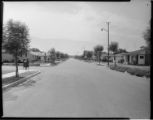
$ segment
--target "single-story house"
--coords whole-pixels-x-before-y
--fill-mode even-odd
[[[19,58],[20,61],[23,61],[23,59],[28,58],[30,62],[33,61],[38,61],[36,60],[44,61],[44,59],[45,53],[43,52],[38,52],[28,51],[27,56],[24,55],[20,57]],[[12,55],[8,53],[3,49],[2,50],[2,62],[14,62],[14,58],[13,55]]]
[[[45,53],[43,52],[39,52],[29,51],[27,55],[27,57],[29,60],[30,61],[38,61],[36,60],[40,61],[44,61],[44,59]]]
[[[127,53],[123,53],[115,54],[115,58],[117,63],[129,64],[134,65],[150,65],[150,51],[147,49],[139,49],[141,50],[132,51]]]
[[[7,53],[3,48],[1,52],[2,54],[2,60],[1,58],[2,62],[13,62],[14,60],[14,59],[13,55],[12,55],[8,53]]]
[[[101,60],[104,61],[106,60],[107,62],[108,58],[108,53],[104,52],[101,54]],[[114,60],[114,55],[111,53],[109,53],[109,60],[112,61]]]
[[[116,59],[116,63],[119,63],[128,64],[129,58],[128,53],[117,53],[119,54],[115,54],[115,59],[112,60],[115,61]]]
[[[150,50],[146,49],[141,49],[139,50],[133,51],[128,53],[129,59],[129,63],[128,61],[129,64],[140,65],[150,65],[150,60],[151,62],[150,58],[151,60]]]

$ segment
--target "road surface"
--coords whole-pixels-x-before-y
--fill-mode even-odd
[[[95,63],[89,63],[73,59],[70,59],[56,66],[44,67],[34,67],[31,69],[38,69],[42,72],[37,76],[32,78],[28,81],[17,87],[12,88],[7,91],[3,92],[3,107],[4,117],[66,117],[127,117],[132,119],[141,118],[150,118],[150,80],[148,79],[130,75],[127,73],[123,73],[111,70],[107,67],[102,65],[98,65]]]

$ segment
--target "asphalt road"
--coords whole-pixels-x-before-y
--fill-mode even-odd
[[[28,81],[3,93],[3,107],[4,117],[67,117],[127,117],[133,119],[139,118],[143,118],[150,119],[150,79],[148,79],[130,75],[127,73],[123,73],[111,70],[105,66],[94,63],[89,63],[73,59],[70,59],[56,66],[44,67],[34,67],[31,69],[38,69],[42,72],[37,76],[32,78]]]

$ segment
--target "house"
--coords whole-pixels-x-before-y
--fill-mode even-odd
[[[101,57],[102,62],[103,61],[107,61],[108,59],[108,53],[104,52],[102,52]],[[114,56],[112,53],[109,53],[109,61],[113,62]]]
[[[29,61],[33,62],[31,61],[43,61],[44,59],[43,60],[44,53],[40,52],[29,51],[27,54],[27,59],[28,57]]]
[[[129,58],[128,53],[117,53],[119,54],[115,54],[115,60],[113,59],[114,62],[116,59],[116,63],[119,63],[128,64]]]
[[[2,60],[1,58],[2,62],[14,62],[14,59],[13,55],[12,55],[8,53],[3,49],[2,49],[1,53],[2,51]]]
[[[115,58],[117,63],[129,64],[134,65],[150,65],[150,51],[149,50],[145,48],[146,49],[135,50],[137,51],[132,51],[127,53],[123,53],[115,54]]]
[[[139,50],[133,51],[128,53],[129,59],[128,63],[130,64],[137,65],[150,65],[150,60],[151,62],[150,57],[151,57],[150,54],[150,50],[148,49],[141,49]]]
[[[23,59],[28,58],[30,62],[35,61],[44,61],[45,57],[44,59],[45,53],[43,52],[38,52],[28,51],[26,56],[24,55],[18,58],[20,61],[23,61]],[[8,53],[3,49],[2,50],[2,62],[14,62],[14,58],[13,55],[12,55]]]

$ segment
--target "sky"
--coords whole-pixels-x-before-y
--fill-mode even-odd
[[[101,28],[108,29],[106,22],[110,21],[109,30],[109,35],[110,43],[114,41],[118,42],[120,48],[126,49],[128,51],[138,50],[142,46],[146,45],[143,35],[144,31],[150,26],[151,12],[151,4],[150,0],[132,0],[129,2],[69,2],[10,2],[4,2],[3,24],[6,24],[9,19],[11,19],[25,23],[29,27],[30,43],[30,48],[37,48],[45,52],[54,47],[56,51],[60,51],[66,53],[70,55],[82,54],[84,50],[93,50],[94,46],[99,45],[103,45],[105,51],[107,51],[108,37],[108,31],[101,31]]]

